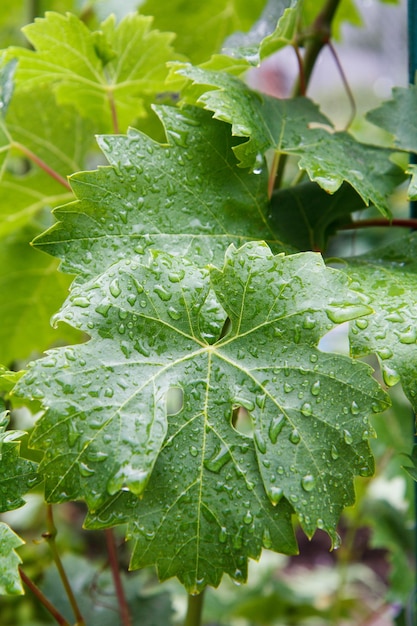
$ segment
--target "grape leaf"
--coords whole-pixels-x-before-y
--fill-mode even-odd
[[[270,220],[275,229],[280,233],[282,239],[301,250],[325,250],[328,239],[341,226],[349,223],[351,213],[364,208],[364,202],[351,186],[345,184],[331,196],[316,184],[311,182],[307,182],[295,186],[278,190],[273,193],[271,200],[271,211]]]
[[[353,355],[358,356],[375,353],[380,361],[384,382],[390,387],[401,381],[405,394],[417,411],[416,375],[417,369],[417,261],[417,241],[415,233],[397,240],[385,248],[377,249],[364,255],[347,259],[344,269],[352,280],[355,290],[363,293],[368,303],[375,311],[374,315],[352,322],[350,333],[350,339]]]
[[[7,412],[3,412],[0,417],[0,513],[18,508],[24,504],[23,496],[40,480],[37,474],[37,464],[33,462],[19,457],[20,444],[14,440],[25,434],[19,431],[10,430],[6,430],[9,420]]]
[[[24,594],[18,570],[18,566],[21,562],[20,558],[14,550],[24,544],[23,540],[11,530],[9,526],[3,522],[0,522],[0,595],[19,595]]]
[[[184,96],[185,102],[198,104],[214,112],[215,117],[232,124],[233,134],[240,137],[250,137],[248,141],[239,144],[234,150],[241,166],[255,168],[257,162],[269,148],[299,157],[299,168],[306,170],[311,180],[316,182],[329,193],[337,191],[344,181],[348,182],[363,199],[366,205],[372,202],[385,216],[390,214],[387,198],[404,176],[401,170],[390,161],[390,151],[359,143],[347,132],[328,132],[323,128],[316,128],[317,124],[331,126],[329,120],[321,113],[316,105],[306,98],[278,99],[252,91],[237,77],[188,65],[177,66],[177,73],[188,78],[193,84],[185,89]]]
[[[135,130],[130,130],[127,136],[106,136],[99,138],[99,143],[111,166],[92,172],[82,172],[71,177],[71,184],[79,201],[55,210],[54,214],[60,221],[34,242],[45,251],[62,259],[62,270],[88,277],[101,272],[113,262],[133,252],[140,253],[150,248],[161,249],[180,255],[202,259],[204,264],[210,261],[223,258],[224,251],[231,242],[239,244],[252,239],[266,239],[280,247],[279,240],[267,222],[267,167],[254,176],[238,167],[231,147],[240,141],[231,138],[229,125],[212,120],[208,113],[197,108],[181,111],[172,107],[157,107],[157,112],[165,127],[168,144],[159,144]]]
[[[146,263],[141,256],[119,261],[101,275],[75,287],[58,317],[89,333],[92,340],[79,346],[49,351],[48,356],[33,363],[17,385],[16,394],[39,398],[47,409],[31,436],[31,445],[46,452],[40,467],[49,501],[84,499],[100,520],[110,498],[127,489],[134,494],[123,510],[132,523],[137,546],[132,563],[136,567],[156,561],[162,579],[176,574],[194,592],[207,584],[218,585],[223,570],[236,577],[243,574],[247,556],[258,558],[262,544],[284,553],[295,550],[289,518],[293,507],[309,537],[319,526],[336,540],[335,525],[343,507],[354,502],[353,475],[372,473],[372,457],[366,440],[371,434],[366,415],[387,407],[387,397],[371,376],[370,367],[342,356],[322,353],[316,347],[320,337],[336,324],[371,312],[348,288],[344,274],[325,267],[319,255],[312,253],[274,257],[266,245],[251,243],[237,250],[232,246],[227,253],[224,270],[197,268],[189,260],[154,251]],[[252,413],[254,440],[232,428],[233,410],[240,406]],[[167,415],[166,399],[171,389],[182,389],[183,405],[174,415]],[[222,336],[226,314],[231,320],[231,331]],[[213,304],[213,291],[224,311]]]
[[[81,118],[73,107],[58,107],[52,94],[44,87],[36,87],[29,92],[15,91],[9,107],[3,130],[3,139],[0,151],[6,160],[0,184],[1,203],[0,208],[0,235],[5,235],[23,226],[45,207],[49,208],[72,199],[72,193],[48,174],[27,160],[28,150],[64,179],[69,174],[76,170],[82,169],[87,154],[91,147],[94,129],[91,123]],[[31,115],[27,113],[30,109]]]
[[[0,306],[0,362],[10,364],[17,359],[26,359],[33,353],[46,349],[54,343],[80,341],[82,336],[78,332],[66,325],[61,325],[59,329],[53,329],[50,325],[50,319],[67,295],[70,282],[69,277],[57,272],[57,261],[41,254],[29,245],[30,240],[38,233],[38,229],[27,227],[2,240],[0,251],[0,288],[3,297]]]
[[[378,108],[368,112],[366,116],[369,121],[389,132],[392,136],[392,146],[398,149],[413,152],[417,152],[417,125],[412,112],[416,110],[417,104],[417,85],[409,85],[407,88],[397,87],[392,90],[392,99],[381,104]]]
[[[247,31],[258,18],[265,4],[265,0],[251,0],[251,2],[243,2],[239,0],[212,0],[208,3],[202,2],[197,3],[193,0],[170,0],[170,2],[162,2],[158,0],[146,0],[140,7],[142,13],[154,16],[155,26],[162,30],[173,30],[176,34],[175,45],[177,49],[195,63],[205,61],[214,53],[219,52],[225,39],[229,34],[239,30]]]
[[[15,79],[28,90],[39,84],[53,85],[59,104],[70,104],[76,107],[80,114],[98,122],[106,130],[113,128],[116,119],[119,128],[123,130],[137,118],[146,114],[144,103],[147,98],[165,90],[166,62],[176,58],[171,45],[174,34],[151,30],[152,18],[131,14],[126,16],[117,26],[113,15],[101,24],[99,31],[91,32],[82,21],[72,14],[63,15],[47,11],[46,16],[25,27],[23,31],[35,50],[12,47],[6,52],[5,59],[17,58],[19,61]]]
[[[268,0],[263,12],[248,33],[234,32],[225,42],[223,48],[224,52],[238,58],[246,59],[249,65],[259,65],[263,59],[291,43],[296,32],[298,24],[297,20],[300,15],[300,3],[296,0]]]

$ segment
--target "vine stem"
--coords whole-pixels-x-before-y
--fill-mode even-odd
[[[128,605],[124,591],[121,578],[120,573],[117,555],[116,543],[113,529],[107,528],[105,531],[106,541],[109,558],[109,562],[118,601],[121,621],[123,626],[132,626],[132,623]]]
[[[69,622],[65,618],[56,608],[46,597],[43,593],[31,579],[27,576],[23,570],[19,566],[19,573],[21,578],[24,583],[38,599],[44,607],[52,616],[55,620],[60,626],[71,626]]]
[[[338,230],[351,230],[364,228],[371,227],[402,227],[417,230],[417,218],[408,218],[404,219],[398,218],[394,218],[391,220],[384,218],[375,218],[373,219],[358,220],[339,227],[338,226]]]
[[[74,594],[62,563],[60,555],[57,547],[56,540],[57,531],[53,517],[53,508],[49,503],[47,506],[47,531],[41,535],[47,541],[64,588],[76,619],[76,626],[85,626],[85,622],[79,608]]]
[[[204,599],[204,592],[197,595],[188,595],[188,601],[187,612],[184,623],[184,626],[201,626],[202,622],[201,620],[202,616],[203,605]]]
[[[316,61],[323,47],[329,44],[331,33],[331,25],[341,0],[327,0],[327,1],[306,34],[301,34],[293,43],[293,47],[296,55],[299,68],[299,78],[295,85],[292,93],[292,97],[305,95],[309,84]],[[282,180],[287,158],[286,154],[276,152],[272,163],[268,186],[269,197],[271,197],[273,189],[280,187]],[[306,42],[304,58],[302,58],[299,49],[299,44]],[[336,63],[339,69],[339,64],[337,59]],[[344,73],[341,77],[343,81]]]
[[[37,165],[46,173],[64,187],[68,190],[72,192],[71,186],[68,181],[57,172],[53,169],[44,161],[28,148],[24,145],[18,142],[12,141],[9,147],[13,147],[17,149],[23,154],[31,161]]]

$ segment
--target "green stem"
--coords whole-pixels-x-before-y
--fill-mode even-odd
[[[19,567],[19,573],[21,578],[24,583],[30,590],[44,607],[51,615],[60,626],[71,626],[69,622],[65,618],[46,597],[43,593],[31,579],[25,574],[23,570]]]
[[[79,608],[70,584],[61,560],[56,543],[57,530],[54,522],[52,505],[48,504],[47,507],[47,531],[42,535],[48,543],[61,580],[70,603],[75,617],[77,621],[75,626],[85,626],[85,622]]]
[[[18,142],[12,141],[9,147],[18,149],[22,153],[31,161],[37,165],[46,173],[55,180],[63,186],[70,191],[72,191],[71,187],[68,181],[57,172],[49,166],[39,157],[28,148],[22,144]]]
[[[185,619],[184,626],[201,626],[202,622],[201,620],[202,616],[203,605],[204,599],[204,592],[197,595],[189,595],[188,600],[187,613]]]
[[[113,530],[109,528],[110,529],[105,529],[105,533],[110,566],[119,606],[121,622],[123,626],[131,626],[132,624],[131,618],[127,601],[125,595],[121,579],[117,556],[116,544]]]
[[[323,47],[328,44],[331,34],[331,25],[341,0],[327,0],[322,10],[318,15],[312,25],[309,31],[305,36],[307,43],[303,62],[304,70],[304,78],[306,89],[308,85],[317,59]]]
[[[331,34],[331,25],[341,0],[327,0],[322,10],[316,18],[306,34],[300,34],[293,44],[293,47],[296,54],[299,67],[299,76],[292,93],[292,97],[305,95],[309,84],[316,61],[323,47],[329,43]],[[282,182],[287,159],[287,155],[282,153],[276,153],[270,173],[268,189],[270,198],[274,189],[280,188]],[[304,58],[300,57],[299,44],[305,44],[305,51]]]

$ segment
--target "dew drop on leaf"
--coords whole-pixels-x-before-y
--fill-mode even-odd
[[[112,296],[116,298],[120,296],[121,292],[121,289],[117,278],[116,278],[110,283],[109,288],[109,290]]]
[[[267,446],[265,441],[261,433],[258,430],[254,432],[254,440],[257,447],[259,451],[263,454],[267,451]]]
[[[267,549],[271,548],[272,544],[272,541],[270,533],[268,528],[265,528],[262,537],[262,543],[263,547]]]
[[[393,368],[388,366],[389,365],[384,364],[382,368],[382,371],[383,379],[386,385],[390,386],[394,386],[396,384],[400,381],[400,376],[397,371]]]
[[[311,387],[311,394],[314,396],[318,396],[320,393],[320,389],[321,385],[320,381],[316,381]]]
[[[350,409],[352,414],[355,415],[359,414],[360,410],[358,404],[354,401],[352,401]]]
[[[274,486],[270,486],[268,490],[268,494],[270,498],[271,502],[274,506],[277,505],[282,498],[284,493],[282,488],[280,487]]]
[[[272,444],[276,443],[278,436],[282,429],[285,423],[285,419],[283,414],[279,414],[278,416],[272,418],[270,423],[269,430],[269,437]]]
[[[291,433],[289,437],[290,442],[296,445],[299,444],[299,443],[301,439],[300,435],[297,429],[294,429]]]
[[[310,403],[308,402],[307,402],[303,404],[301,408],[301,412],[304,416],[308,416],[307,417],[312,415],[312,407]]]
[[[250,510],[248,510],[245,515],[243,519],[244,523],[247,525],[251,524],[253,521],[253,516]]]
[[[343,436],[344,440],[347,445],[351,445],[353,442],[353,438],[349,430],[345,429],[343,432]]]
[[[315,488],[316,484],[316,480],[313,475],[309,474],[308,474],[301,479],[301,485],[304,490],[304,491],[309,492],[313,490]]]
[[[227,539],[227,530],[225,527],[221,527],[220,531],[219,532],[219,542],[221,543],[225,543]]]

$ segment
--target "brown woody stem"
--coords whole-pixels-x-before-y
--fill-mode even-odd
[[[46,597],[43,593],[31,579],[27,576],[23,570],[19,566],[19,573],[21,578],[24,583],[30,590],[44,607],[50,614],[60,626],[71,626],[69,622],[65,618],[56,608]]]
[[[109,527],[105,532],[109,562],[119,606],[120,618],[123,626],[131,626],[132,624],[131,618],[127,601],[125,595],[122,583],[118,561],[117,554],[116,544],[114,535],[114,531]]]
[[[55,180],[67,189],[67,190],[72,191],[71,187],[68,181],[57,172],[48,165],[39,157],[28,148],[24,145],[18,142],[12,142],[10,146],[19,150],[23,154],[31,161],[37,165],[46,173]]]

